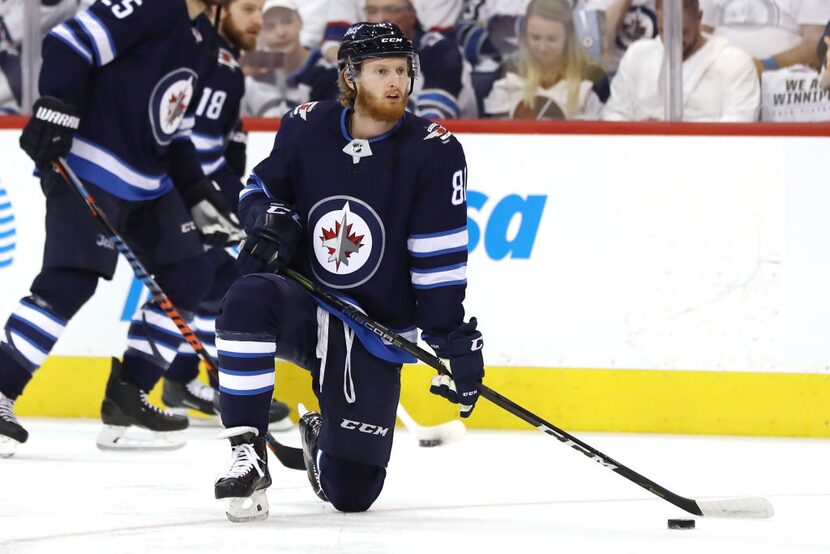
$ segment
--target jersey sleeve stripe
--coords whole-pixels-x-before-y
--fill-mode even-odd
[[[466,264],[460,264],[456,266],[450,266],[433,270],[423,271],[410,271],[412,284],[416,288],[421,288],[454,285],[452,284],[466,283]]]
[[[82,57],[89,65],[93,65],[93,55],[89,50],[77,37],[68,26],[66,23],[62,23],[62,24],[53,29],[50,33],[53,37],[59,40],[68,46],[72,50]]]
[[[460,251],[466,249],[468,245],[468,232],[466,227],[442,233],[427,235],[411,235],[407,241],[407,246],[410,254],[416,257],[433,256],[445,253],[448,251]]]
[[[220,136],[214,136],[197,133],[193,133],[192,140],[194,146],[199,153],[207,153],[224,150],[224,137]]]
[[[443,287],[455,286],[459,286],[466,285],[467,281],[464,278],[463,280],[439,282],[430,284],[417,284],[413,283],[413,287],[418,290],[426,290],[438,288]]]
[[[221,157],[214,161],[208,163],[204,163],[204,162],[200,164],[203,172],[206,176],[209,176],[223,167],[226,163],[225,157]]]
[[[88,35],[92,41],[97,60],[97,65],[102,66],[107,64],[113,60],[116,56],[115,47],[109,32],[105,25],[95,16],[90,11],[86,11],[79,14],[76,19],[80,26]]]

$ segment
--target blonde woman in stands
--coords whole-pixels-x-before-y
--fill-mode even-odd
[[[517,119],[599,119],[603,105],[593,87],[604,78],[603,70],[592,60],[579,43],[575,30],[572,11],[567,0],[532,0],[527,9],[518,52],[506,65],[504,77],[496,82],[484,102],[484,110],[488,116]]]

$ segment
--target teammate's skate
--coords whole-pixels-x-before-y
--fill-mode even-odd
[[[226,515],[232,522],[240,522],[267,519],[269,507],[265,490],[271,485],[271,478],[268,470],[265,437],[259,437],[257,428],[241,426],[229,428],[221,433],[218,438],[228,438],[231,444],[232,456],[229,468],[215,481],[215,498],[220,499],[229,499]]]
[[[14,413],[14,401],[8,398],[0,391],[0,457],[6,458],[12,456],[15,452],[18,444],[26,442],[29,433],[19,424]]]
[[[111,371],[102,405],[101,414],[104,427],[98,437],[97,444],[99,448],[106,450],[171,450],[181,448],[186,443],[176,432],[189,427],[187,418],[158,408],[147,400],[146,394],[133,384],[121,379],[121,362],[113,357]],[[153,432],[155,438],[132,438],[124,435],[131,426],[147,429]]]
[[[318,464],[316,457],[315,447],[322,423],[322,417],[320,413],[312,411],[302,414],[299,421],[299,427],[303,450],[303,455],[309,481],[315,494],[323,501],[329,501],[321,486]]]
[[[216,416],[219,414],[218,395],[213,388],[195,378],[185,384],[169,379],[164,379],[162,398],[163,403],[174,413],[184,416],[188,416],[188,410],[195,410],[201,417],[192,417],[190,423],[195,424],[219,425],[220,423]]]

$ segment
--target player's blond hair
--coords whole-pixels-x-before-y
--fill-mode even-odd
[[[357,94],[355,89],[348,86],[345,75],[347,69],[345,68],[338,72],[338,78],[337,82],[339,94],[339,102],[345,107],[353,110],[355,103]]]
[[[575,30],[573,14],[567,0],[532,0],[527,8],[525,16],[525,27],[522,32],[517,62],[518,72],[523,81],[523,103],[533,110],[538,88],[544,83],[548,88],[565,78],[567,85],[567,105],[569,112],[574,113],[580,110],[579,99],[580,85],[583,80],[589,79],[589,75],[596,72],[597,66],[580,44]],[[527,31],[526,21],[532,16],[562,23],[565,29],[566,39],[562,60],[554,66],[542,66],[529,50],[526,37]]]

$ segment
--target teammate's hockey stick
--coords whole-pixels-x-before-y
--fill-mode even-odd
[[[433,447],[457,441],[462,439],[466,432],[466,428],[462,422],[458,420],[453,420],[433,426],[423,426],[419,424],[410,416],[401,403],[399,403],[397,409],[397,416],[402,421],[404,426],[418,441],[420,446],[425,447]]]
[[[482,384],[479,387],[480,395],[496,405],[604,466],[659,497],[692,514],[700,516],[732,518],[767,518],[773,516],[773,507],[765,498],[751,497],[709,500],[697,500],[681,496],[667,489],[624,465],[563,430],[550,423]],[[297,282],[315,296],[368,330],[432,367],[441,374],[449,375],[450,373],[439,358],[404,338],[387,327],[373,320],[356,308],[332,294],[323,290],[310,280],[293,270],[287,268],[284,273]]]
[[[59,158],[54,167],[84,204],[112,242],[117,251],[121,253],[129,263],[138,279],[147,287],[156,302],[173,322],[190,346],[205,363],[208,370],[218,379],[218,367],[195,333],[190,327],[174,305],[132,250],[120,236],[101,210],[94,199],[63,158]],[[268,432],[265,438],[272,452],[283,465],[291,469],[304,470],[305,466],[301,449],[287,446],[280,443]]]

